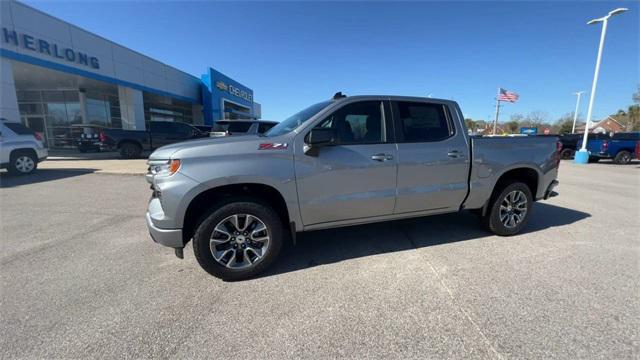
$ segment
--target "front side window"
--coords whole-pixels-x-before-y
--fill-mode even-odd
[[[444,105],[440,104],[419,103],[409,102],[397,102],[398,115],[403,133],[405,142],[427,142],[443,140],[449,137],[453,134],[446,114]]]
[[[230,121],[228,126],[227,129],[231,134],[238,133],[244,133],[248,132],[252,124],[251,122],[235,121]]]
[[[381,143],[386,141],[386,134],[384,120],[384,110],[382,101],[366,101],[346,105],[338,110],[318,124],[317,127],[326,128],[332,128],[336,129],[337,143],[342,144],[354,144]]]
[[[333,102],[330,101],[325,101],[313,105],[293,115],[279,123],[264,134],[269,137],[279,136],[290,132],[294,130],[300,126],[305,122],[328,106]]]
[[[175,127],[175,132],[181,136],[188,137],[192,136],[194,133],[194,129],[191,125],[183,123],[175,123],[171,124]]]
[[[259,134],[263,134],[277,124],[273,123],[260,123],[259,125],[258,132]]]

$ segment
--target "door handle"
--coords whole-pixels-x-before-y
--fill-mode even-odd
[[[457,150],[452,150],[447,153],[448,158],[449,157],[454,158],[460,158],[464,157],[464,154]]]
[[[393,158],[393,156],[389,154],[379,153],[380,154],[375,154],[371,156],[371,159],[377,161],[381,161],[392,160]]]

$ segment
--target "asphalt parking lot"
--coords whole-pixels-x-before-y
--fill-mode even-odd
[[[148,236],[143,216],[150,193],[143,177],[134,175],[108,175],[80,169],[42,169],[32,176],[13,178],[0,173],[0,218],[3,249],[0,255],[0,350],[2,358],[384,358],[476,358],[501,359],[580,358],[633,359],[639,357],[640,301],[640,165],[617,166],[606,163],[578,166],[565,160],[560,167],[560,196],[535,205],[533,216],[525,233],[505,239],[483,232],[474,216],[466,213],[308,233],[300,238],[297,246],[288,248],[274,269],[258,279],[228,284],[208,275],[197,266],[191,247],[186,248],[184,261],[176,258],[170,250],[154,244]]]

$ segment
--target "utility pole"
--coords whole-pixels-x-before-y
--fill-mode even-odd
[[[579,91],[573,94],[577,95],[577,98],[576,109],[575,109],[573,122],[571,134],[575,133],[575,128],[578,115],[578,113],[580,101],[581,94],[585,92],[586,91]]]
[[[496,96],[496,107],[495,118],[493,126],[493,130],[492,134],[495,135],[496,133],[497,126],[499,115],[500,103],[499,96],[500,88],[498,88]]]

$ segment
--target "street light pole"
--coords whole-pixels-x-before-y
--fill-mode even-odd
[[[602,56],[608,21],[611,16],[616,15],[628,10],[627,8],[617,8],[601,18],[591,20],[587,24],[589,25],[602,22],[602,28],[594,75],[590,96],[586,121],[582,145],[580,150],[575,155],[575,163],[584,164],[588,163],[589,154],[586,148],[588,139],[589,126],[591,121],[592,113],[600,67]]]
[[[571,134],[575,133],[575,128],[578,115],[578,113],[580,101],[581,94],[585,92],[583,91],[579,91],[573,94],[577,95],[577,98],[576,109],[575,109],[573,122]]]

